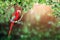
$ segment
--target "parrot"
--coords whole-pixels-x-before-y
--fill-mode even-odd
[[[14,25],[14,23],[18,21],[21,15],[21,9],[22,11],[21,7],[20,7],[17,5],[15,5],[14,8],[15,10],[13,14],[12,13],[12,17],[10,21],[11,21],[10,24],[10,28],[8,32],[8,36],[9,36],[12,30],[12,28]]]

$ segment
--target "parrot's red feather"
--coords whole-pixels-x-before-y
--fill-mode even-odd
[[[18,10],[21,11],[22,10],[20,6],[19,8],[18,5],[15,9],[15,12],[12,14],[12,18],[14,16],[16,17],[12,20],[15,21],[19,20],[20,16],[20,12],[19,14]],[[13,25],[14,27],[14,22],[11,22],[10,27],[10,29],[8,33],[8,37],[11,33]]]
[[[14,22],[11,22],[10,27],[10,31],[9,29],[8,35],[10,35],[13,25],[14,27]]]

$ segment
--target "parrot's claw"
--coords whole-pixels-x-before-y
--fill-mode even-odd
[[[15,22],[12,20],[10,20],[10,22]]]
[[[15,23],[19,24],[23,24],[23,22],[19,21],[21,22],[18,21]]]
[[[15,21],[16,24],[18,21]]]

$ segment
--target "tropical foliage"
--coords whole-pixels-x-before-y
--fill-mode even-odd
[[[58,2],[54,2],[51,0],[0,0],[0,40],[60,40],[60,3]],[[18,3],[20,7],[21,6],[23,9],[24,14],[25,13],[30,9],[31,9],[34,3],[38,3],[37,2],[41,4],[43,4],[43,3],[47,5],[52,5],[52,8],[54,11],[53,15],[56,16],[57,20],[57,22],[58,23],[54,24],[54,26],[48,29],[46,28],[47,31],[42,31],[40,32],[33,28],[32,27],[32,31],[29,30],[30,23],[29,25],[29,23],[27,24],[26,22],[22,28],[22,25],[19,27],[20,24],[15,25],[13,28],[12,32],[10,36],[8,36],[9,26],[10,21],[9,23],[9,21],[12,13],[14,12],[14,8],[12,6],[16,3]]]

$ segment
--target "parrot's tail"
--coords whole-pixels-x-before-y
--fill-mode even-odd
[[[12,30],[13,25],[14,27],[14,22],[11,22],[10,27],[8,34],[8,36],[9,36]]]

